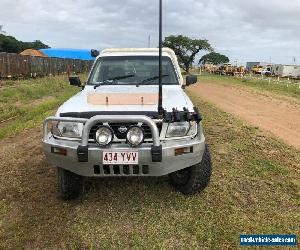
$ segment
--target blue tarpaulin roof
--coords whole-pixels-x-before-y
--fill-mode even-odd
[[[40,49],[40,51],[41,51],[49,57],[53,57],[71,59],[92,60],[96,59],[92,57],[91,58],[90,50],[84,49],[64,49],[50,48],[48,49]]]

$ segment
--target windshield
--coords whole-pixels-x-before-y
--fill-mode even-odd
[[[105,57],[99,58],[94,67],[91,75],[88,82],[89,85],[110,85],[108,84],[117,85],[158,85],[159,71],[159,61],[157,56],[113,56],[109,57]],[[163,57],[162,64],[163,64],[162,81],[163,85],[178,85],[179,83],[171,59],[168,57]]]

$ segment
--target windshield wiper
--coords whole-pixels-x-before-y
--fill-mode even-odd
[[[156,77],[153,77],[145,79],[139,83],[135,85],[138,86],[142,84],[146,83],[159,79],[159,76],[154,76]],[[170,75],[167,74],[161,76],[163,77],[161,78],[166,77]]]
[[[134,75],[136,74],[131,74],[129,75],[119,76],[112,78],[107,79],[101,82],[97,82],[94,86],[94,90],[95,89],[100,86],[107,83],[113,82],[117,80],[120,80],[132,77],[136,76]]]

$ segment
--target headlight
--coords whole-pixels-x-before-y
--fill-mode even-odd
[[[54,136],[61,137],[72,138],[76,139],[80,139],[82,136],[83,127],[84,127],[83,123],[67,122],[58,122],[54,125],[53,123],[52,128],[52,133]]]
[[[126,136],[127,140],[128,143],[133,146],[137,146],[141,144],[143,142],[144,138],[144,132],[142,128],[138,126],[131,126],[128,131]]]
[[[176,122],[172,123],[169,123],[168,130],[167,128],[166,138],[179,137],[189,136],[193,136],[197,134],[197,123],[195,122],[190,122],[192,123],[186,122]]]
[[[110,127],[106,126],[99,126],[95,134],[95,141],[101,146],[105,146],[110,144],[113,140],[114,135],[112,129]]]

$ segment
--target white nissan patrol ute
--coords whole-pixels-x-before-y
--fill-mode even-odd
[[[59,193],[62,199],[71,199],[79,197],[84,191],[84,180],[88,177],[169,176],[170,182],[176,189],[184,194],[193,194],[201,191],[209,184],[212,168],[209,150],[206,145],[201,122],[201,117],[197,109],[184,91],[184,86],[197,83],[197,77],[192,75],[187,76],[185,85],[174,51],[165,47],[162,51],[159,65],[159,49],[106,49],[99,54],[92,51],[93,56],[97,56],[90,73],[87,82],[83,87],[78,77],[69,77],[70,84],[83,88],[80,92],[72,97],[61,106],[54,117],[47,118],[44,123],[43,146],[47,158],[50,163],[57,166]]]

